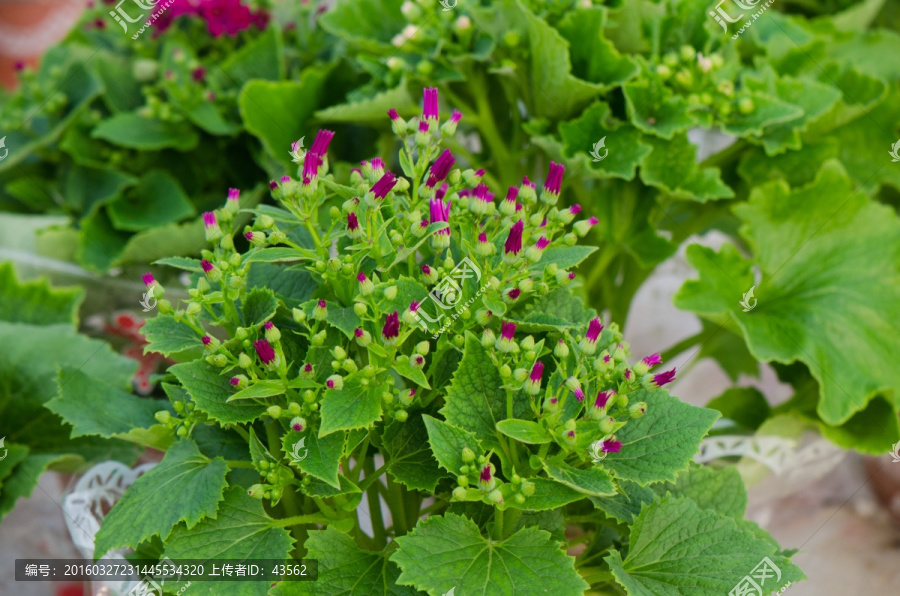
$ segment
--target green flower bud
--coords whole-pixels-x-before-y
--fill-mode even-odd
[[[599,428],[604,434],[608,434],[612,432],[615,426],[616,422],[615,418],[611,417],[607,417],[600,421]]]
[[[328,333],[324,330],[313,336],[311,341],[312,345],[317,346],[321,346],[324,344],[327,334]]]
[[[465,447],[462,451],[462,458],[464,462],[469,463],[475,461],[476,457],[475,453],[469,447]]]
[[[464,337],[461,335],[457,335],[453,337],[452,342],[455,346],[460,348],[463,347],[464,343]]]
[[[458,485],[461,487],[466,487],[470,484],[469,483],[468,477],[464,475],[460,475],[457,479]]]
[[[386,391],[382,393],[382,400],[385,404],[389,404],[393,402],[394,398],[393,394],[387,391]]]
[[[354,373],[358,371],[358,367],[355,361],[351,359],[343,360],[342,368],[349,373]]]
[[[533,336],[529,335],[524,338],[520,343],[520,347],[524,350],[528,351],[534,349],[535,345],[535,341]]]
[[[401,422],[405,422],[408,418],[408,413],[404,410],[397,410],[394,414],[394,418],[399,421]]]
[[[527,497],[533,495],[535,490],[535,486],[533,482],[528,481],[524,481],[521,486],[521,494]]]
[[[422,341],[417,344],[414,351],[420,355],[425,356],[429,353],[430,349],[430,343],[427,341]]]
[[[170,412],[166,410],[162,410],[155,413],[155,419],[162,424],[166,424],[170,420],[171,416]]]
[[[498,489],[494,489],[489,493],[488,498],[491,502],[499,504],[503,502],[502,493]]]
[[[467,492],[466,488],[460,487],[453,489],[452,496],[454,500],[462,500],[466,498]]]
[[[282,408],[276,405],[272,405],[267,408],[267,413],[271,418],[275,419],[279,419],[282,413]]]
[[[514,495],[514,499],[518,504],[522,504],[526,501],[526,497],[522,494],[518,493]]]
[[[738,108],[741,113],[745,115],[752,113],[755,109],[755,104],[753,100],[748,97],[744,97],[739,100],[738,104]]]
[[[396,285],[388,286],[384,291],[384,297],[389,300],[393,300],[397,297],[398,289]]]
[[[177,436],[182,437],[186,436],[187,434],[187,428],[183,425],[177,429],[176,434]]]
[[[366,315],[367,311],[367,307],[364,303],[360,302],[356,302],[353,308],[355,313],[358,317],[362,317]]]
[[[288,405],[288,414],[294,417],[298,416],[301,411],[301,407],[299,403],[291,401]]]
[[[337,360],[343,360],[347,358],[347,354],[345,350],[340,346],[338,346],[333,349],[332,353]]]
[[[202,308],[200,304],[195,302],[188,303],[185,313],[189,316],[195,316],[201,312]]]
[[[688,45],[682,45],[679,50],[681,60],[686,62],[694,59],[694,57],[696,54],[696,50],[692,46]]]
[[[554,350],[554,355],[559,359],[566,358],[569,354],[569,349],[564,339],[560,339],[557,344]]]
[[[638,402],[629,406],[629,414],[631,418],[639,418],[645,414],[647,409],[647,405],[646,402]]]
[[[325,261],[319,260],[315,263],[315,269],[319,272],[321,273],[325,271],[326,267]]]
[[[256,499],[262,499],[265,493],[263,485],[259,484],[253,484],[248,490],[248,495]]]
[[[302,309],[296,308],[292,309],[293,320],[297,323],[301,323],[305,321],[307,317],[306,313]]]
[[[223,354],[218,354],[213,357],[213,364],[218,367],[225,367],[228,363],[227,357]]]
[[[523,383],[528,376],[528,371],[524,368],[518,368],[513,371],[513,377],[515,381],[519,383]]]
[[[308,404],[315,402],[316,398],[316,393],[311,390],[306,390],[303,395],[303,401]]]
[[[503,378],[508,378],[512,375],[512,371],[509,365],[504,364],[500,369],[500,376]]]

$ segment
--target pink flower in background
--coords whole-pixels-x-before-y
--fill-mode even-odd
[[[166,30],[177,17],[184,16],[200,17],[206,22],[209,33],[216,38],[224,35],[235,36],[241,32],[255,26],[262,29],[267,26],[269,19],[268,13],[263,10],[254,12],[239,0],[175,0],[154,22],[158,34]]]

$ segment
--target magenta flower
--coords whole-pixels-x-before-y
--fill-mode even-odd
[[[418,127],[418,131],[421,133],[425,133],[429,131],[429,124],[426,120],[422,120],[421,122],[420,120]]]
[[[560,194],[562,180],[565,169],[566,168],[562,165],[551,161],[548,176],[544,185],[544,191],[556,195]]]
[[[309,184],[312,180],[317,178],[319,168],[323,163],[323,161],[319,154],[311,150],[305,155],[302,173],[302,178],[303,184]]]
[[[421,303],[417,301],[411,301],[409,308],[410,313],[411,312],[417,312],[419,308]]]
[[[511,300],[516,300],[521,294],[521,290],[518,288],[511,288],[507,293],[507,297]]]
[[[477,199],[485,203],[491,203],[495,195],[489,191],[489,187],[483,183],[479,183],[474,190],[467,194],[471,194]],[[466,196],[461,191],[459,196]]]
[[[642,362],[649,368],[662,363],[662,360],[660,354],[654,353],[642,359]]]
[[[622,445],[623,444],[619,441],[609,439],[602,442],[602,451],[606,453],[617,453],[621,451]]]
[[[278,189],[278,182],[274,180],[273,180],[269,182],[270,191],[271,190],[275,190],[277,187]]]
[[[284,176],[282,176],[281,179],[280,178],[282,184],[286,184],[290,182],[291,182],[291,177],[286,175]]]
[[[351,238],[357,238],[361,233],[361,229],[356,214],[351,212],[347,216],[347,224],[348,236]]]
[[[573,204],[569,209],[569,213],[573,216],[574,216],[581,212],[582,208],[579,204]]]
[[[430,219],[431,223],[441,222],[445,222],[449,223],[449,214],[451,202],[445,202],[441,199],[434,198],[429,200],[430,212]],[[448,227],[437,232],[437,234],[448,236],[450,235],[450,228]]]
[[[201,341],[204,346],[208,346],[211,344],[212,340],[211,336],[207,335],[204,335],[201,339]]]
[[[522,250],[522,236],[524,228],[524,223],[522,220],[518,220],[511,228],[507,239],[504,245],[504,252],[508,255],[516,256]]]
[[[204,82],[206,74],[206,70],[203,66],[196,68],[192,71],[192,79],[197,82]]]
[[[386,315],[386,319],[382,331],[383,338],[387,342],[393,342],[399,335],[399,313],[395,310],[393,313]]]
[[[599,391],[594,403],[594,408],[601,410],[606,407],[611,397],[615,396],[616,394],[615,390]]]
[[[624,372],[624,377],[626,380],[630,380],[631,378],[632,372],[631,370],[626,368]]]
[[[434,87],[432,88],[425,88],[423,92],[424,99],[423,112],[423,118],[426,120],[439,120],[438,93],[438,89]]]
[[[319,129],[313,143],[308,153],[314,153],[320,156],[324,156],[327,153],[328,147],[334,135],[335,132],[323,129]]]
[[[448,175],[450,170],[455,163],[455,159],[449,149],[445,149],[443,153],[439,156],[431,168],[430,175],[426,184],[429,188],[433,188],[439,182],[444,180]]]
[[[388,110],[388,114],[389,116],[392,121],[399,120],[400,118],[398,112],[393,108],[392,108]]]
[[[510,322],[501,322],[501,339],[512,340],[513,338],[517,327],[516,323]]]
[[[445,181],[435,192],[435,198],[439,199],[443,199],[446,195],[449,189],[449,188]]]
[[[479,473],[478,485],[480,489],[484,491],[492,491],[496,485],[496,481],[493,477],[490,463],[486,463]]]
[[[535,189],[537,184],[529,180],[528,176],[524,176],[522,184],[523,186],[527,186],[533,189]]]
[[[273,348],[266,339],[261,339],[253,342],[253,346],[258,356],[264,365],[267,365],[275,361],[276,356]]]
[[[268,321],[264,323],[264,327],[266,330],[270,330],[274,327],[274,323],[272,321]]]
[[[488,241],[486,233],[483,232],[479,233],[478,238],[479,243],[487,243]]]
[[[218,226],[217,218],[213,212],[203,212],[202,216],[206,229],[209,230],[213,228]]]
[[[143,283],[147,286],[149,286],[155,283],[155,280],[153,274],[148,272],[149,273],[146,273],[142,274],[142,279]]]
[[[586,337],[592,342],[596,342],[599,336],[603,329],[603,327],[598,316],[590,320]]]
[[[201,259],[201,267],[204,272],[204,273],[208,273],[212,271],[214,268],[213,264],[209,261],[205,259]]]
[[[360,338],[364,337],[365,333],[363,329],[359,328],[354,328],[354,333],[355,337]]]
[[[232,377],[229,381],[229,382],[231,385],[236,387],[237,386],[240,384],[240,379],[237,377]]]
[[[462,114],[462,113],[455,109],[454,109],[451,114],[450,121],[453,124],[459,124],[457,123],[461,120]]]
[[[238,201],[240,196],[240,189],[236,188],[229,188],[227,200],[230,201]]]
[[[525,385],[525,389],[528,394],[533,395],[539,394],[544,366],[542,362],[538,361],[534,363],[534,364],[530,373],[529,378]]]
[[[377,199],[384,199],[397,183],[397,179],[392,172],[388,171],[373,185],[371,190]]]
[[[657,387],[661,387],[675,380],[676,373],[676,369],[674,367],[672,370],[657,374],[653,376],[652,384]]]

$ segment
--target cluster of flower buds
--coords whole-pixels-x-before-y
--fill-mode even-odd
[[[708,56],[698,52],[692,46],[684,45],[678,52],[672,51],[664,55],[661,61],[655,68],[655,73],[666,86],[676,93],[686,97],[690,109],[701,112],[708,112],[720,119],[727,119],[735,110],[742,115],[750,114],[756,109],[755,102],[746,92],[736,91],[734,83],[728,78],[723,79],[717,72],[723,68],[724,60],[721,54],[715,53]]]
[[[527,497],[534,495],[535,487],[533,482],[523,479],[517,474],[512,475],[509,482],[505,482],[496,476],[496,468],[491,461],[492,453],[477,455],[468,447],[464,447],[461,454],[464,464],[460,467],[457,482],[458,486],[452,491],[452,501],[479,501],[504,509],[510,505],[512,500],[518,505],[525,504]],[[470,480],[470,476],[474,476],[474,483]]]
[[[377,156],[350,173],[349,186],[337,183],[328,171],[327,151],[334,133],[320,130],[307,152],[296,144],[290,152],[298,168],[296,180],[286,176],[269,186],[280,206],[255,209],[255,220],[241,230],[245,252],[236,249],[234,235],[241,193],[232,188],[223,207],[202,215],[209,247],[198,261],[181,261],[183,267],[201,274],[183,309],[160,302],[160,310],[196,333],[196,346],[211,369],[218,370],[233,392],[229,400],[266,406],[263,415],[286,431],[318,433],[326,400],[364,400],[373,421],[403,423],[437,396],[428,382],[435,353],[462,348],[466,334],[474,331],[499,370],[507,397],[520,390],[529,396],[534,417],[569,451],[582,446],[575,438],[607,437],[609,449],[615,448],[614,431],[646,410],[646,403],[628,405],[628,395],[640,386],[660,386],[672,380],[670,373],[650,374],[660,360],[651,356],[629,369],[621,336],[613,325],[605,331],[598,318],[590,321],[582,338],[561,330],[538,340],[531,335],[516,339],[517,324],[510,315],[572,282],[576,274],[544,261],[551,250],[573,245],[598,220],[580,217],[580,206],[557,208],[566,168],[553,162],[541,188],[526,177],[496,200],[483,170],[459,169],[453,153],[441,145],[444,136],[453,134],[462,116],[454,110],[442,125],[437,89],[425,89],[422,114],[406,121],[393,109],[387,114],[403,143],[398,161],[404,176],[397,175]],[[533,483],[513,475],[501,482],[487,454],[464,453],[465,465],[458,478],[466,500],[479,499],[498,504],[521,503],[534,489]],[[315,297],[288,308],[269,288],[248,286],[253,264],[290,262],[290,270],[304,269],[317,285]],[[258,471],[267,483],[255,486],[253,495],[277,499],[294,468],[281,462],[282,446],[268,445],[276,461]],[[544,368],[554,362],[565,383],[549,383]],[[162,297],[162,287],[149,275],[146,284]]]

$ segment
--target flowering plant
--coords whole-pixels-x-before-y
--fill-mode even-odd
[[[461,167],[442,143],[463,116],[458,111],[441,121],[437,89],[426,89],[423,114],[406,121],[390,110],[391,125],[403,142],[398,158],[400,176],[381,158],[367,159],[344,185],[329,172],[330,131],[320,129],[307,153],[295,147],[299,172],[269,184],[278,206],[255,207],[253,224],[238,228],[239,190],[231,190],[224,207],[203,214],[209,247],[199,258],[173,257],[158,262],[192,272],[195,281],[186,304],[171,304],[151,273],[143,281],[160,297],[158,314],[143,327],[149,349],[177,360],[163,385],[169,400],[136,409],[136,398],[111,387],[102,388],[110,407],[122,412],[129,430],[117,433],[168,447],[161,463],[138,479],[109,513],[97,534],[95,555],[157,539],[168,558],[301,558],[318,560],[318,582],[216,583],[216,594],[328,594],[352,592],[361,581],[378,593],[539,594],[549,586],[562,594],[581,594],[587,589],[658,593],[688,581],[709,591],[727,591],[765,556],[781,567],[781,584],[804,577],[764,531],[742,518],[745,498],[738,474],[693,466],[689,460],[719,414],[679,402],[663,388],[675,377],[655,353],[633,361],[616,323],[605,324],[572,290],[580,283],[573,269],[595,249],[575,244],[595,221],[557,203],[566,171],[554,162],[542,186],[525,178],[499,201],[479,170]],[[108,428],[100,413],[72,411],[80,396],[67,392],[51,406],[75,427]],[[695,559],[715,545],[717,562],[698,571]],[[736,498],[712,504],[704,497],[709,490],[729,491]],[[170,499],[185,490],[190,499]]]

